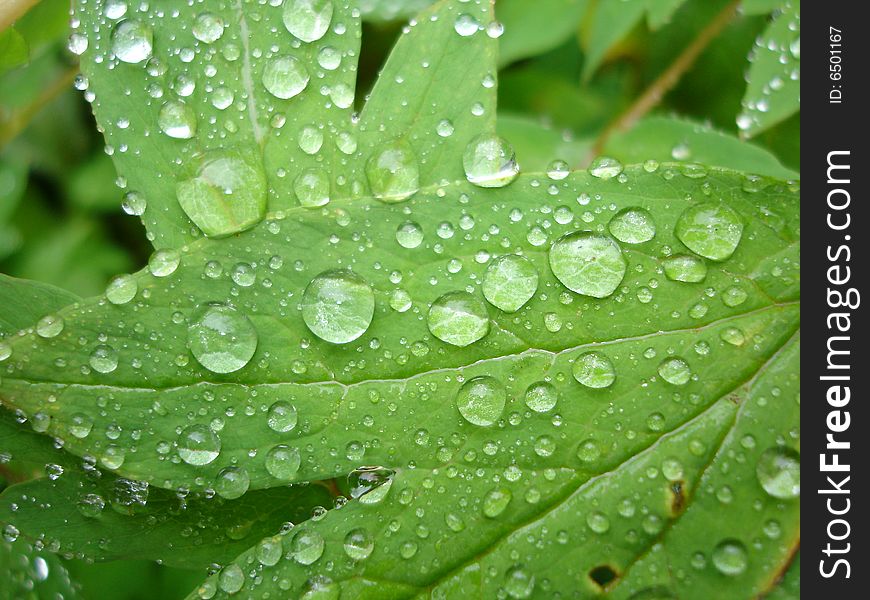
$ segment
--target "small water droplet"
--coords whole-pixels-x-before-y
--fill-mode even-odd
[[[703,260],[690,255],[674,255],[666,258],[662,262],[664,271],[667,278],[673,281],[689,283],[698,283],[703,281],[706,277],[707,271],[707,267]]]
[[[603,156],[595,159],[591,164],[589,168],[589,173],[594,177],[605,180],[608,180],[621,174],[624,167],[618,160],[610,157]]]
[[[188,105],[182,101],[178,100],[170,100],[163,104],[158,115],[158,125],[163,133],[169,137],[177,139],[190,139],[196,134],[197,126],[197,119],[194,110]]]
[[[62,317],[55,315],[47,315],[38,321],[35,328],[37,335],[43,338],[48,339],[56,337],[63,331],[65,324],[64,320]]]
[[[396,231],[396,240],[403,248],[412,249],[418,247],[422,242],[424,238],[424,234],[423,230],[417,223],[408,221],[401,224]]]
[[[504,512],[512,499],[512,492],[507,488],[497,488],[488,492],[483,499],[482,507],[482,511],[485,517],[490,518],[496,518]]]
[[[290,480],[296,475],[300,468],[301,464],[301,455],[297,448],[281,444],[274,447],[267,453],[265,460],[265,467],[268,473],[279,480]]]
[[[687,384],[691,378],[692,372],[687,362],[681,358],[677,357],[671,357],[664,360],[658,367],[658,372],[662,379],[673,385],[681,386]]]
[[[309,529],[301,529],[294,534],[289,546],[289,553],[296,562],[303,565],[310,565],[316,562],[323,554],[325,546],[325,542],[322,536],[316,531]]]
[[[310,77],[307,69],[302,62],[292,56],[283,55],[274,57],[267,63],[262,75],[262,82],[267,91],[277,98],[282,99],[289,99],[298,95],[307,87]]]
[[[294,191],[300,204],[304,207],[309,208],[319,207],[327,204],[330,200],[330,186],[329,175],[324,171],[320,169],[308,169],[301,172],[294,181]]]
[[[118,355],[115,349],[107,345],[99,345],[94,349],[89,358],[89,365],[96,371],[105,374],[113,372],[118,367]]]
[[[524,399],[526,405],[532,410],[539,413],[547,412],[556,406],[558,399],[558,392],[552,384],[544,381],[531,384],[526,391]]]
[[[355,561],[364,560],[370,556],[374,549],[374,541],[372,537],[365,528],[357,528],[352,530],[345,536],[343,544],[344,550],[348,557]]]
[[[221,497],[228,500],[239,498],[247,492],[250,484],[250,478],[246,470],[240,467],[231,466],[223,469],[218,473],[213,485],[216,494]]]
[[[726,539],[719,543],[714,549],[711,556],[713,564],[717,570],[723,574],[733,576],[742,574],[746,569],[748,565],[748,560],[746,548],[740,541],[732,539]]]
[[[134,20],[123,20],[116,25],[111,35],[111,46],[113,54],[120,60],[127,63],[137,64],[151,57],[153,46],[153,31],[150,25]]]
[[[637,244],[646,242],[651,240],[655,237],[656,231],[656,226],[651,214],[646,209],[640,208],[627,208],[616,214],[611,220],[608,227],[610,232],[614,238],[623,243]]]
[[[276,432],[283,433],[289,432],[296,427],[298,419],[298,415],[296,407],[287,401],[279,400],[272,404],[269,410],[267,420],[269,428]]]

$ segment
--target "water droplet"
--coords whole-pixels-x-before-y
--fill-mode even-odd
[[[277,445],[268,452],[265,459],[265,467],[268,473],[274,477],[281,480],[289,480],[293,478],[299,470],[301,465],[301,457],[299,449],[285,445]]]
[[[69,38],[67,46],[70,52],[78,56],[82,55],[87,49],[89,44],[88,39],[86,36],[80,33],[72,33]]]
[[[411,308],[412,304],[412,299],[407,291],[400,288],[393,291],[390,298],[390,305],[392,309],[400,313],[405,312]]]
[[[732,308],[739,306],[747,300],[748,294],[742,287],[734,285],[727,288],[722,294],[722,300],[725,305]]]
[[[309,208],[321,207],[330,201],[330,186],[329,175],[324,171],[320,169],[308,169],[301,172],[294,182],[294,191],[300,204],[304,207]]]
[[[608,357],[600,352],[592,351],[580,355],[575,361],[573,365],[572,372],[575,379],[584,386],[595,389],[601,389],[606,388],[613,384],[616,378],[616,371],[612,363]]]
[[[384,498],[391,487],[395,471],[379,466],[365,466],[354,470],[348,476],[348,484],[351,498],[358,499],[363,504],[376,504]]]
[[[408,221],[403,223],[397,228],[396,235],[397,242],[404,248],[411,249],[418,247],[422,243],[424,236],[423,229],[416,223]]]
[[[506,571],[503,584],[504,590],[510,598],[521,600],[531,598],[535,587],[535,577],[521,565],[515,565]]]
[[[436,126],[436,133],[441,137],[450,137],[454,133],[455,129],[453,124],[450,120],[446,119],[440,120]]]
[[[516,178],[520,170],[515,158],[514,150],[508,141],[494,134],[485,133],[478,136],[469,143],[463,153],[463,166],[467,180],[477,186],[487,188],[498,188],[506,186]]]
[[[111,46],[113,54],[120,60],[127,63],[137,64],[151,57],[153,46],[153,30],[149,25],[133,20],[125,20],[118,23],[111,34]]]
[[[547,412],[556,406],[558,399],[558,393],[555,387],[551,384],[544,381],[531,384],[526,391],[524,399],[527,406],[532,410],[539,413]]]
[[[759,482],[765,491],[774,498],[783,499],[791,499],[800,497],[800,455],[792,449],[783,447],[768,448],[760,457],[756,465],[756,472]]]
[[[300,149],[307,154],[312,155],[316,154],[322,146],[323,140],[323,133],[315,127],[310,125],[305,127],[300,131],[299,138],[299,143]]]
[[[592,176],[600,179],[607,180],[617,176],[621,174],[623,170],[623,165],[617,160],[610,157],[603,156],[595,159],[591,164],[589,168],[589,172]]]
[[[538,284],[538,274],[533,264],[525,257],[518,255],[504,255],[491,262],[484,275],[482,288],[484,296],[492,305],[501,310],[509,313],[516,312],[532,298],[537,290]]]
[[[201,42],[209,44],[213,43],[221,38],[224,32],[224,22],[221,17],[212,13],[205,12],[198,15],[192,27],[192,32],[194,37]]]
[[[366,163],[365,172],[371,191],[376,198],[385,202],[397,202],[405,200],[415,194],[419,188],[419,166],[416,156],[411,148],[407,143],[400,141],[395,141],[379,147],[369,158]]]
[[[145,211],[147,207],[147,201],[144,195],[135,191],[129,191],[124,195],[122,203],[122,209],[126,214],[136,216],[141,216]]]
[[[343,546],[345,552],[352,560],[359,561],[368,558],[371,554],[374,548],[374,540],[367,530],[363,528],[357,528],[352,530],[345,536]]]
[[[603,534],[610,530],[610,520],[605,514],[599,511],[593,511],[588,514],[586,519],[587,525],[592,531],[598,534]]]
[[[105,500],[99,494],[89,493],[81,496],[77,504],[77,508],[80,513],[87,518],[94,518],[99,516],[105,507]]]
[[[333,16],[334,8],[332,0],[285,0],[283,8],[283,21],[286,28],[290,33],[300,40],[308,43],[316,41],[322,38],[328,30]]]
[[[105,374],[113,372],[118,367],[118,354],[113,348],[107,345],[99,345],[94,349],[89,358],[89,365],[96,371]]]
[[[214,151],[201,157],[195,177],[176,183],[176,194],[180,205],[189,218],[209,237],[222,237],[245,230],[260,222],[265,215],[267,202],[267,182],[261,166],[244,153],[235,151]]]
[[[460,413],[465,420],[474,425],[486,427],[495,424],[503,413],[507,399],[507,393],[503,384],[495,378],[488,376],[480,376],[471,379],[464,383],[457,393],[456,404]]]
[[[374,293],[368,283],[350,270],[343,269],[324,272],[313,279],[306,288],[302,298],[302,314],[304,322],[313,333],[325,341],[337,344],[347,343],[361,337],[371,324],[374,312]]]
[[[223,469],[218,473],[213,485],[216,494],[221,497],[228,500],[239,498],[247,492],[250,484],[250,478],[246,470],[240,467],[231,466]]]
[[[299,60],[292,56],[283,55],[274,57],[267,63],[262,75],[262,82],[267,91],[277,98],[282,99],[291,99],[300,93],[307,87],[310,77],[306,67]]]
[[[687,362],[681,358],[677,357],[672,357],[664,360],[658,367],[658,372],[662,379],[673,385],[681,386],[687,384],[691,378],[692,372]]]
[[[234,564],[230,564],[225,567],[219,572],[218,579],[218,585],[220,590],[228,594],[234,594],[240,591],[244,585],[245,579],[244,573],[238,565]]]
[[[488,492],[483,499],[482,507],[482,511],[485,517],[490,518],[495,518],[502,514],[512,500],[512,492],[506,488],[497,488]]]
[[[257,559],[263,566],[274,566],[279,562],[283,554],[283,547],[281,539],[279,536],[269,538],[265,538],[258,544],[256,552]]]
[[[70,433],[75,437],[79,439],[84,439],[91,433],[93,426],[93,421],[90,416],[82,413],[76,413],[72,415],[70,423],[68,427]]]
[[[325,546],[325,542],[323,538],[317,531],[306,529],[302,529],[295,534],[290,543],[289,548],[289,553],[299,564],[306,565],[310,565],[319,560],[323,553]]]
[[[662,263],[666,277],[671,280],[688,283],[698,283],[703,281],[706,277],[707,271],[707,267],[703,260],[693,256],[687,255],[675,255],[664,259]]]
[[[158,124],[162,132],[169,137],[177,139],[189,139],[195,136],[197,128],[197,119],[194,110],[188,105],[182,101],[178,100],[170,100],[162,105],[158,115]]]
[[[148,267],[151,274],[156,277],[166,277],[174,273],[180,263],[181,256],[178,251],[170,249],[158,250],[151,255],[148,262]]]
[[[229,373],[237,371],[247,365],[253,356],[257,347],[258,339],[256,330],[248,318],[231,307],[224,305],[212,304],[201,307],[194,315],[188,328],[188,347],[198,362],[207,369],[215,373]]]
[[[283,433],[289,432],[295,428],[298,420],[297,408],[287,401],[279,400],[272,404],[269,410],[267,420],[269,428],[276,432]]]
[[[656,231],[656,226],[651,214],[646,209],[640,208],[627,208],[616,214],[611,220],[609,224],[609,230],[613,237],[619,241],[624,243],[637,244],[646,242],[654,238]]]
[[[719,543],[714,549],[711,556],[713,563],[717,570],[723,574],[734,576],[742,574],[746,569],[748,562],[747,552],[745,547],[740,541],[732,539],[726,539]]]
[[[570,173],[570,167],[566,161],[557,159],[550,163],[547,169],[547,176],[554,181],[559,181],[565,179]]]
[[[679,240],[695,253],[711,260],[720,261],[728,259],[735,251],[742,237],[743,225],[739,215],[732,209],[724,204],[714,203],[703,203],[694,205],[683,212],[678,220],[675,230],[675,234]]]
[[[201,466],[209,464],[215,460],[219,455],[221,447],[221,439],[207,425],[199,424],[193,424],[184,429],[177,439],[178,454],[185,463],[195,466]]]
[[[552,244],[549,254],[549,262],[554,275],[569,289],[577,293],[597,298],[604,298],[612,294],[623,280],[627,266],[627,262],[616,242],[605,236],[583,231],[576,231],[565,235]]]
[[[480,28],[480,24],[474,16],[466,13],[462,13],[455,18],[454,25],[454,29],[461,37],[467,37],[476,33]]]
[[[36,325],[36,332],[40,337],[48,339],[56,337],[63,331],[65,324],[64,320],[62,317],[55,315],[47,315],[39,320]]]
[[[451,345],[463,347],[482,339],[489,331],[490,326],[486,307],[482,301],[472,294],[462,291],[447,293],[438,298],[430,307],[427,317],[428,328],[435,337]]]
[[[733,346],[742,346],[745,341],[744,333],[739,328],[733,327],[726,327],[720,334],[720,339],[725,342]]]

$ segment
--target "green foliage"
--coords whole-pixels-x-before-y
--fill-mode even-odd
[[[1,560],[28,566],[16,581],[39,576],[33,547],[62,555],[85,592],[104,598],[107,581],[150,581],[161,596],[190,584],[181,571],[152,571],[144,560],[209,573],[189,597],[522,598],[552,594],[623,598],[799,596],[799,477],[800,237],[799,176],[767,148],[680,117],[650,116],[626,131],[600,137],[603,126],[630,102],[631,74],[619,64],[581,88],[610,49],[643,19],[659,31],[684,2],[483,1],[389,2],[225,0],[191,8],[166,0],[121,9],[85,0],[76,2],[71,46],[80,56],[80,80],[106,141],[105,154],[89,144],[63,176],[64,147],[0,157],[0,226],[15,233],[7,265],[90,296],[0,275],[0,449],[0,521],[7,539]],[[371,90],[356,90],[365,53],[362,19],[385,31],[411,8],[423,10],[402,31]],[[135,249],[108,241],[119,228],[104,214],[121,196],[126,213],[141,217],[154,251],[143,270],[113,278],[98,296],[88,291],[134,264]],[[18,148],[40,148],[38,121],[14,142]],[[61,559],[42,550],[51,575],[70,585]],[[49,193],[26,178],[28,169],[58,177]],[[62,199],[63,223],[39,207],[54,192]],[[87,567],[82,561],[119,561],[120,567]],[[608,155],[579,170],[598,146]],[[587,33],[585,52],[573,40],[579,28]]]

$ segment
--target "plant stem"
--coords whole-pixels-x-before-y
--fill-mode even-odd
[[[0,0],[0,31],[4,30],[11,25],[20,17],[25,13],[35,4],[40,0]]]
[[[706,48],[731,21],[739,5],[739,0],[734,0],[724,7],[676,58],[666,70],[654,81],[646,89],[629,108],[603,130],[594,143],[582,166],[585,168],[597,156],[601,153],[607,142],[614,133],[627,131],[660,102],[668,91],[672,89],[692,66],[699,56]]]

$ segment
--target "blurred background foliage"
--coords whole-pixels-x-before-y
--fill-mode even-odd
[[[53,284],[82,296],[100,294],[111,277],[143,266],[150,248],[138,220],[120,211],[122,192],[87,103],[73,85],[77,70],[75,58],[66,48],[69,0],[41,0],[9,26],[0,21],[0,272]],[[718,0],[498,0],[495,13],[505,23],[499,78],[499,129],[514,145],[524,171],[541,170],[555,157],[584,167],[601,135],[663,73],[671,67],[706,27],[736,4]],[[646,118],[629,132],[612,136],[602,148],[625,162],[678,159],[724,164],[739,155],[744,162],[730,166],[789,178],[799,172],[799,112],[771,125],[752,139],[753,147],[734,152],[739,132],[736,121],[746,89],[750,63],[746,58],[769,24],[779,1],[745,0]],[[93,564],[57,558],[20,540],[12,544],[0,541],[0,571],[13,574],[7,585],[0,585],[0,598],[39,597],[76,585],[84,598],[117,599],[174,598],[195,587],[202,574],[139,561]],[[359,72],[360,100],[371,87],[405,20],[431,0],[359,0],[365,21]],[[7,472],[0,460],[0,488],[30,475]],[[40,579],[44,567],[53,577]]]

